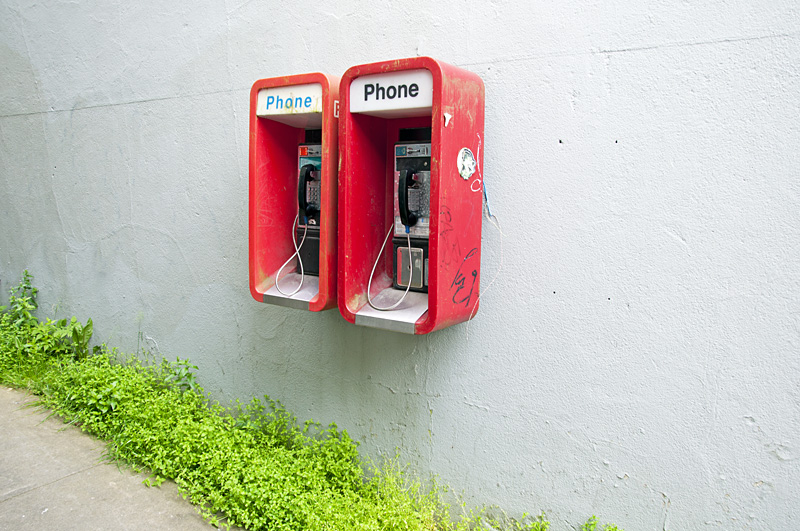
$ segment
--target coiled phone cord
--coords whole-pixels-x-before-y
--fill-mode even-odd
[[[408,293],[410,288],[411,280],[413,269],[411,258],[410,233],[409,227],[406,227],[407,244],[409,265],[409,277],[406,289],[402,297],[396,302],[390,306],[386,307],[379,307],[374,304],[371,297],[371,283],[377,266],[383,253],[384,249],[393,229],[393,223],[389,229],[374,264],[369,278],[367,295],[369,305],[374,309],[380,311],[387,311],[392,310],[399,306],[403,301]]]
[[[299,221],[299,213],[295,218],[292,225],[292,238],[295,251],[281,267],[276,276],[275,287],[281,294],[287,297],[291,297],[297,293],[302,287],[304,280],[304,269],[302,259],[299,254],[299,252],[302,247],[306,237],[308,225],[307,222],[304,228],[303,236],[299,245],[297,244],[295,227]],[[281,272],[292,260],[296,255],[300,266],[300,272],[301,276],[300,283],[294,291],[288,294],[280,288],[279,284]]]

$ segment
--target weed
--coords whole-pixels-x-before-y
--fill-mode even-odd
[[[36,300],[38,289],[32,286],[33,275],[26,270],[24,270],[22,279],[17,287],[10,290],[9,307],[2,307],[2,312],[10,308],[8,313],[11,325],[17,328],[22,328],[35,325],[39,321],[33,314],[38,307]]]
[[[580,527],[581,531],[597,531],[599,523],[597,518],[593,515],[589,520]],[[602,531],[623,531],[615,525],[611,524],[606,524],[602,527]]]
[[[162,361],[162,377],[166,383],[173,385],[180,390],[189,390],[194,391],[199,389],[195,377],[194,371],[198,370],[198,367],[190,364],[188,359],[184,360],[177,358],[176,362]]]

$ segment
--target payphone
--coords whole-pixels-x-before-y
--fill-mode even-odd
[[[430,128],[401,129],[399,133],[400,142],[394,145],[393,174],[393,207],[394,217],[393,222],[386,236],[386,241],[393,234],[392,244],[393,254],[392,281],[395,288],[403,290],[403,295],[389,305],[382,306],[372,301],[371,290],[372,279],[386,243],[381,248],[376,259],[368,285],[367,296],[369,305],[374,309],[380,311],[394,310],[404,301],[409,291],[427,292],[428,275],[428,246],[430,215]]]
[[[332,308],[336,304],[337,249],[336,238],[338,150],[338,79],[318,73],[258,80],[251,89],[250,132],[250,285],[252,296],[258,301],[315,311]]]
[[[340,121],[339,236],[339,310],[345,319],[355,324],[422,335],[470,319],[477,309],[479,291],[483,129],[484,121],[484,85],[477,75],[424,56],[350,67],[341,80],[342,115]]]
[[[299,258],[304,264],[306,274],[318,276],[319,272],[319,234],[321,222],[320,210],[321,200],[321,144],[301,144],[298,148],[298,165],[299,169],[298,182],[298,225],[296,229],[296,238],[305,240],[305,245],[300,248]]]
[[[298,145],[297,217],[292,227],[294,251],[279,269],[275,279],[275,287],[282,296],[291,297],[301,290],[307,275],[319,276],[319,245],[321,222],[321,159],[322,151],[320,142],[322,130],[305,130],[305,143]],[[291,272],[299,275],[299,281],[295,281],[294,289],[290,291],[282,289],[281,280],[285,277],[284,270],[291,264]]]

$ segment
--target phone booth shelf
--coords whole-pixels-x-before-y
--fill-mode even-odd
[[[338,123],[337,114],[339,78],[321,73],[309,73],[257,80],[250,91],[249,140],[249,283],[252,296],[258,301],[321,312],[336,306],[336,276],[337,258],[336,225],[337,221]],[[295,230],[295,218],[298,214],[298,150],[307,138],[307,129],[321,135],[321,160],[319,174],[319,253],[318,276],[302,275],[289,271],[285,268],[281,275],[281,283],[289,289],[300,286],[296,294],[288,297],[276,289],[276,278],[280,267],[296,252],[292,237]]]
[[[344,73],[340,84],[341,112],[339,127],[340,156],[339,193],[339,269],[338,306],[343,317],[350,323],[413,334],[425,334],[471,319],[477,310],[480,282],[485,89],[482,80],[476,74],[427,57],[417,57],[353,66]],[[404,294],[402,289],[393,288],[393,274],[399,275],[391,245],[380,253],[386,231],[395,221],[396,173],[394,154],[403,130],[430,127],[430,155],[428,263],[425,269],[427,293],[409,292],[401,304],[391,311],[379,311],[369,302],[399,300]],[[414,260],[409,249],[407,262]],[[411,99],[419,95],[429,98]]]

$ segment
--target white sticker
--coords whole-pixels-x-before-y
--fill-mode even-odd
[[[457,159],[457,166],[460,176],[465,180],[469,179],[476,171],[476,161],[472,152],[469,148],[465,147],[459,151]]]

